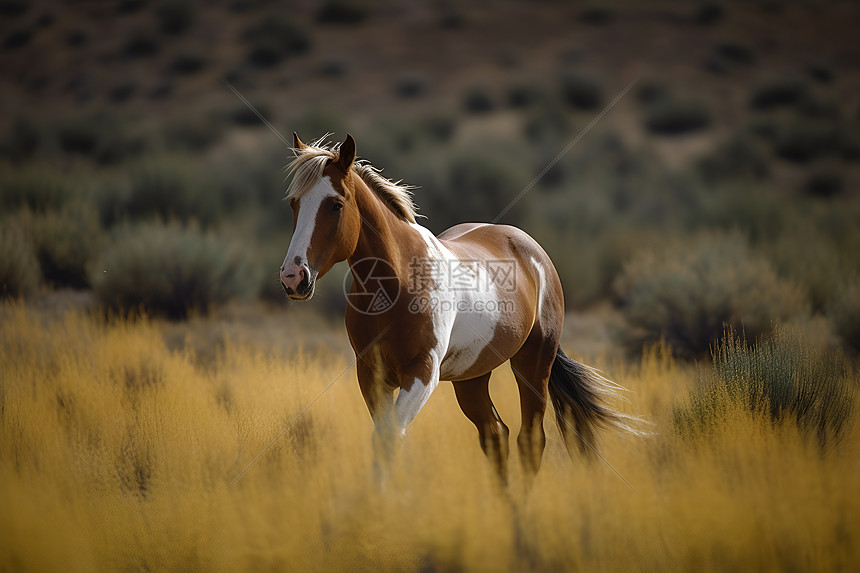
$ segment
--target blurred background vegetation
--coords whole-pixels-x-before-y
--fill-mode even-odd
[[[531,233],[551,255],[562,277],[569,310],[606,309],[622,316],[616,339],[636,354],[643,345],[663,338],[682,356],[701,356],[730,323],[753,339],[778,322],[800,329],[815,346],[860,351],[860,165],[859,48],[855,39],[860,6],[848,1],[723,1],[488,2],[333,0],[315,2],[138,0],[69,3],[4,0],[0,2],[0,76],[3,112],[0,121],[0,297],[29,297],[74,291],[90,293],[91,304],[182,318],[234,299],[260,299],[283,305],[276,274],[289,242],[292,218],[282,198],[288,149],[224,84],[234,85],[284,135],[297,130],[306,141],[332,131],[336,140],[351,131],[361,154],[394,178],[422,187],[415,193],[427,226],[436,233],[459,221],[492,220],[633,79],[636,86],[501,218]],[[321,282],[317,307],[336,315],[344,306],[340,269]]]

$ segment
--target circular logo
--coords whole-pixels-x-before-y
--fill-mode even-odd
[[[380,315],[394,306],[400,294],[400,283],[393,267],[384,259],[369,257],[351,264],[350,272],[346,273],[343,284],[347,302],[353,308],[364,315]],[[353,279],[352,285],[349,280],[351,275]]]

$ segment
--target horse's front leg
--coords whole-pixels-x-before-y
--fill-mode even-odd
[[[392,457],[398,435],[394,404],[394,392],[396,387],[387,384],[381,370],[383,365],[378,363],[372,364],[359,360],[357,366],[358,381],[360,389],[374,424],[374,431],[372,442],[374,457],[374,472],[379,483],[384,488],[386,470],[384,466],[388,465]]]
[[[400,390],[395,403],[395,409],[397,426],[401,435],[405,435],[407,427],[417,415],[439,383],[440,367],[440,362],[434,351],[425,356],[420,357],[402,369],[400,377]]]

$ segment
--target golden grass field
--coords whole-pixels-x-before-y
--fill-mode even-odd
[[[789,425],[776,426],[734,409],[722,431],[694,444],[674,435],[671,407],[685,400],[697,381],[696,365],[676,363],[658,347],[645,354],[640,364],[594,364],[631,390],[629,410],[652,420],[654,435],[644,439],[603,438],[603,455],[633,488],[629,487],[602,461],[569,460],[550,415],[547,420],[548,445],[543,467],[531,490],[525,492],[515,453],[509,496],[501,493],[481,453],[474,428],[458,410],[451,386],[443,384],[412,425],[383,493],[373,480],[370,420],[357,387],[350,357],[336,352],[273,350],[235,340],[206,360],[187,347],[172,351],[164,342],[165,324],[146,320],[102,320],[74,312],[51,320],[27,306],[8,302],[0,311],[0,570],[422,570],[426,571],[627,570],[856,570],[860,565],[860,445],[856,422],[843,445],[824,454]],[[516,387],[506,366],[494,377],[494,398],[513,434],[520,427]],[[342,379],[229,490],[226,486],[345,368]]]

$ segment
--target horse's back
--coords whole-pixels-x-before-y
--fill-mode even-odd
[[[440,241],[460,258],[469,259],[491,258],[504,259],[513,259],[527,266],[533,260],[557,279],[557,274],[550,258],[539,244],[524,231],[515,226],[483,223],[464,223],[453,226],[436,236]]]

